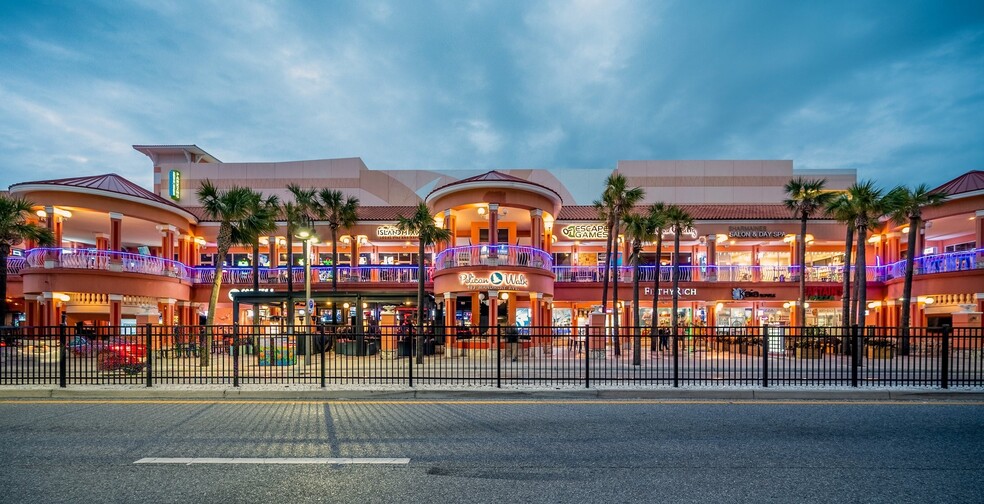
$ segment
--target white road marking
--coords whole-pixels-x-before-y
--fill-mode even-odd
[[[166,458],[153,457],[136,460],[133,464],[180,464],[184,465],[201,464],[329,464],[340,465],[373,464],[406,465],[410,462],[410,458]]]

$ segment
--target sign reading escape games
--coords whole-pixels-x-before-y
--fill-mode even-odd
[[[561,228],[561,234],[567,238],[580,240],[583,239],[604,239],[608,237],[607,227],[603,224],[573,224]]]
[[[783,238],[786,234],[784,231],[770,230],[765,226],[728,226],[729,233],[728,234],[729,238]]]
[[[376,236],[379,238],[413,239],[418,238],[417,234],[401,232],[397,226],[393,225],[382,225],[377,227],[376,232]]]
[[[473,273],[460,273],[458,276],[460,284],[469,289],[488,289],[505,288],[528,287],[528,280],[525,274],[519,273],[506,273],[498,271],[493,271],[487,277],[483,276],[479,276]]]

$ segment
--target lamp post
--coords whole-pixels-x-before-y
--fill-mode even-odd
[[[298,232],[297,237],[301,239],[303,244],[304,266],[305,302],[305,321],[309,328],[313,321],[314,311],[314,304],[311,295],[311,272],[310,243],[317,243],[317,239],[310,230],[303,229]],[[312,335],[308,329],[302,337],[306,337],[303,355],[304,366],[310,366],[311,348],[313,341]]]

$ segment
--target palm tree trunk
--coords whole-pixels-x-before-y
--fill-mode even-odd
[[[633,314],[634,328],[633,351],[633,365],[637,366],[641,365],[641,329],[640,318],[639,295],[639,256],[641,251],[641,247],[640,250],[636,250],[634,254],[633,267]]]
[[[259,270],[259,236],[256,236],[253,241],[252,246],[252,255],[251,259],[252,267],[252,286],[254,295],[259,292],[259,280],[258,276]],[[259,333],[259,316],[260,312],[258,303],[253,303],[252,332],[251,338]]]
[[[613,226],[610,220],[608,221],[607,226],[608,237],[606,241],[606,260],[604,268],[603,283],[603,291],[601,303],[602,303],[602,313],[607,316],[607,307],[608,293],[611,258],[611,238]]]
[[[7,306],[6,297],[7,291],[7,278],[8,274],[7,261],[11,249],[10,244],[5,241],[0,242],[0,326],[6,326]]]
[[[678,331],[678,305],[679,297],[678,293],[679,289],[679,239],[681,228],[678,226],[674,228],[674,249],[672,261],[672,311],[671,315],[672,335],[679,336]]]
[[[901,336],[901,346],[900,351],[901,355],[908,355],[910,350],[909,330],[912,284],[914,269],[914,261],[917,233],[920,222],[920,216],[911,216],[909,226],[909,235],[907,240],[908,248],[905,265],[905,273],[903,297],[904,300],[901,309],[899,325],[899,332]]]
[[[293,334],[293,330],[295,322],[295,318],[294,313],[295,309],[294,304],[293,279],[293,243],[292,236],[294,231],[288,222],[286,237],[287,255],[288,262],[287,267],[287,330],[288,334]]]
[[[801,224],[800,235],[798,245],[799,279],[799,294],[797,306],[797,323],[802,327],[806,328],[806,321],[805,317],[806,313],[805,304],[805,282],[806,270],[805,261],[806,239],[805,239],[807,227],[807,216],[804,212],[801,219]]]
[[[662,229],[656,229],[656,247],[655,272],[653,284],[652,312],[651,329],[651,336],[656,335],[658,330],[658,302],[661,268]]]
[[[335,292],[337,291],[338,263],[337,244],[337,230],[333,225],[331,228],[332,250],[332,291]]]
[[[424,296],[424,286],[426,273],[424,269],[424,255],[425,249],[423,240],[419,240],[418,261],[418,282],[417,305],[417,324],[416,347],[416,361],[419,365],[423,363],[424,339],[423,328],[424,308],[423,304]]]
[[[206,319],[205,336],[204,341],[201,341],[198,349],[200,359],[199,363],[200,367],[209,367],[210,361],[212,336],[210,333],[215,323],[215,313],[221,288],[222,279],[223,261],[231,246],[231,240],[232,226],[227,222],[222,222],[219,231],[217,239],[217,255],[215,259],[214,275],[208,313]]]
[[[859,226],[858,231],[857,265],[856,269],[858,275],[857,279],[858,297],[858,323],[863,335],[865,324],[865,314],[867,309],[866,298],[867,283],[866,280],[866,247],[867,231],[866,226]]]
[[[851,292],[850,294],[851,281],[850,277],[852,260],[851,256],[854,239],[854,232],[853,225],[847,225],[845,245],[845,255],[842,285],[842,352],[846,355],[850,353],[850,344],[849,335],[852,322],[851,301]]]
[[[619,317],[618,294],[618,288],[620,277],[620,269],[618,261],[618,236],[620,227],[617,213],[615,219],[616,224],[613,228],[614,237],[610,235],[613,253],[615,257],[612,263],[614,271],[612,292],[613,296],[612,307],[613,305],[613,331],[612,336],[614,347],[614,353],[617,357],[621,355],[619,336]]]

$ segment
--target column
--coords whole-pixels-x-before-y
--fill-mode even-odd
[[[109,249],[109,235],[105,233],[95,233],[96,241],[96,249],[99,250],[104,251]]]
[[[751,251],[752,259],[753,272],[752,277],[754,282],[760,282],[762,278],[761,272],[760,257],[759,258],[760,250],[760,246],[756,245],[752,247],[752,253]]]
[[[279,263],[279,256],[278,251],[277,240],[276,236],[268,236],[268,252],[269,262],[270,268],[274,268],[278,267]]]
[[[47,206],[45,208],[47,229],[51,230],[54,237],[54,241],[52,245],[53,248],[62,248],[63,226],[62,216],[55,213],[55,210],[53,206]]]
[[[109,301],[110,308],[109,317],[109,326],[120,326],[122,317],[122,306],[123,296],[118,294],[109,294]]]
[[[716,254],[716,235],[709,235],[706,237],[707,243],[707,275],[706,279],[709,281],[717,281]],[[658,263],[658,257],[657,259],[657,265]]]
[[[351,237],[351,249],[350,266],[354,268],[359,267],[359,257],[358,259],[359,251],[359,238],[356,234]]]
[[[490,256],[494,254],[494,247],[497,243],[497,214],[499,205],[494,203],[488,205],[489,215],[489,234]]]
[[[162,241],[161,254],[164,259],[169,260],[174,260],[174,243],[176,228],[170,225],[162,227]]]
[[[535,209],[530,211],[531,223],[531,243],[532,247],[543,250],[544,239],[542,209]]]
[[[471,293],[471,300],[472,314],[471,323],[473,327],[479,327],[480,321],[481,301],[479,297],[479,293]]]
[[[925,227],[927,223],[923,222],[920,227],[920,228],[916,230],[910,229],[910,233],[914,232],[918,233],[916,239],[915,250],[908,252],[915,260],[924,255],[924,251],[926,247],[925,240]]]
[[[976,232],[976,240],[975,244],[977,249],[981,249],[984,248],[984,210],[976,210],[975,228]]]
[[[489,304],[489,327],[488,336],[489,348],[498,351],[495,336],[499,334],[497,327],[498,317],[498,301],[499,291],[488,291],[487,293]]]
[[[45,326],[54,326],[58,325],[55,313],[55,300],[52,292],[42,292],[42,294],[39,298],[40,316],[40,325]]]
[[[457,326],[455,317],[457,304],[456,293],[450,292],[443,293],[444,301],[445,329],[445,355],[452,356],[456,341],[456,328]]]
[[[123,214],[114,212],[110,212],[109,215],[111,221],[110,234],[110,243],[109,241],[110,250],[115,251],[122,251],[122,222]]]

